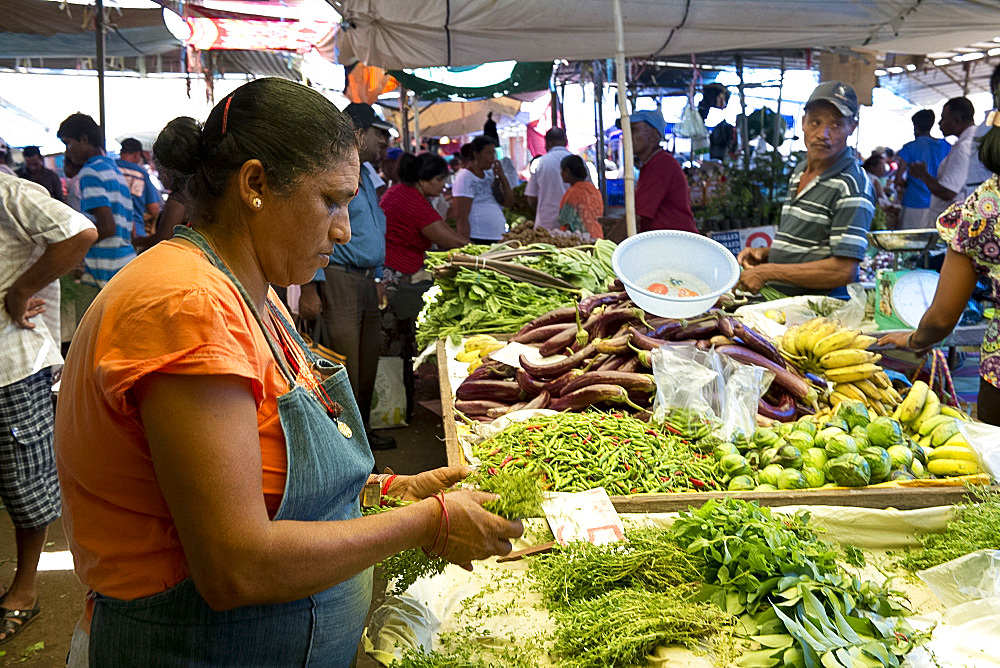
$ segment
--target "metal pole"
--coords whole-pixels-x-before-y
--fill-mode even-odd
[[[616,77],[617,81],[619,110],[621,118],[623,160],[624,164],[624,180],[625,212],[627,236],[632,236],[636,234],[637,230],[635,207],[635,194],[634,161],[632,135],[628,117],[627,94],[627,77],[624,52],[624,30],[621,0],[613,0],[616,36]]]
[[[409,91],[404,87],[400,87],[400,98],[401,126],[401,141],[404,151],[409,152],[411,150],[409,122]]]
[[[775,152],[780,154],[779,148],[779,144],[781,125],[781,109],[784,79],[786,70],[785,63],[785,58],[783,54],[781,57],[781,71],[777,101],[774,128],[773,144]],[[775,165],[775,160],[772,156],[771,165],[771,173],[770,200],[773,204],[776,198],[776,193],[778,182],[778,174]]]
[[[606,207],[607,201],[607,187],[605,170],[606,148],[604,138],[603,105],[604,86],[602,66],[599,61],[594,61],[594,96],[596,108],[595,121],[595,143],[598,179],[598,186]]]
[[[746,106],[744,74],[743,65],[743,58],[741,54],[737,54],[735,57],[736,66],[739,79],[738,89],[739,93],[741,108],[740,126],[741,142],[743,154],[743,165],[745,171],[749,171],[750,166],[749,159],[749,150],[748,123]]]
[[[420,145],[421,141],[420,124],[419,118],[420,114],[419,102],[419,98],[414,92],[413,118],[414,126],[414,131],[415,153],[420,153]]]
[[[96,52],[98,81],[99,111],[99,125],[103,136],[106,135],[105,104],[105,44],[103,10],[103,0],[96,0],[96,10],[97,10],[95,22]],[[100,148],[105,149],[104,141]]]

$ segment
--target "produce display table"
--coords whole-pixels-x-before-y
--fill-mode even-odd
[[[622,495],[610,497],[618,512],[641,513],[671,512],[702,504],[708,499],[729,496],[756,501],[765,506],[813,505],[829,505],[878,509],[893,508],[904,510],[952,505],[963,501],[967,494],[966,486],[958,480],[913,480],[859,488],[843,488],[764,492],[706,492]],[[461,348],[439,339],[437,346],[439,381],[447,459],[448,465],[459,465],[467,463],[460,441],[460,433],[469,433],[469,427],[460,421],[454,410],[454,389],[464,376],[467,364],[453,361],[454,353]],[[983,483],[989,481],[984,475]]]

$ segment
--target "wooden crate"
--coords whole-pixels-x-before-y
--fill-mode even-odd
[[[765,492],[703,492],[648,494],[610,497],[616,509],[622,513],[647,513],[679,511],[691,506],[700,506],[709,499],[729,497],[758,501],[762,506],[819,505],[860,507],[880,509],[893,508],[905,510],[961,503],[967,497],[967,490],[963,482],[956,480],[954,484],[943,484],[939,480],[933,485],[910,485],[898,487],[878,487],[823,489]],[[459,441],[453,392],[449,379],[447,354],[444,341],[438,341],[437,348],[440,392],[448,465],[466,464]]]

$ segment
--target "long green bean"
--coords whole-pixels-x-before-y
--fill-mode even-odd
[[[601,486],[613,495],[658,492],[667,492],[718,489],[712,458],[697,452],[688,441],[625,414],[595,411],[568,413],[533,418],[513,425],[499,434],[475,446],[473,451],[487,473],[494,474],[509,468],[540,472],[547,487],[554,491],[577,492]]]

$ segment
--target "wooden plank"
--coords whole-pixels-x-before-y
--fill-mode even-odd
[[[448,368],[448,358],[445,341],[441,338],[437,343],[436,350],[438,367],[440,396],[442,411],[442,418],[444,427],[447,462],[449,466],[460,465],[464,463],[462,456],[458,438],[456,417],[454,410],[453,392],[451,387]]]
[[[956,504],[964,501],[968,493],[964,485],[933,487],[868,488],[764,492],[750,492],[730,493],[710,492],[611,496],[611,501],[619,513],[639,513],[672,512],[686,509],[690,506],[699,507],[712,498],[733,497],[746,500],[756,500],[763,506],[818,505],[860,507],[880,509],[891,508],[906,510]]]

